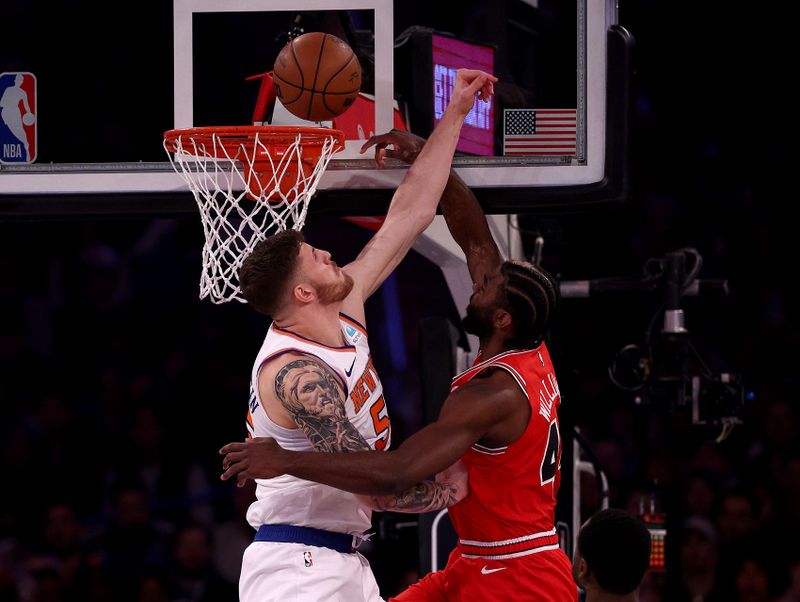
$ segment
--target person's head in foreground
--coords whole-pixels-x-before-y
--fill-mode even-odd
[[[537,265],[522,261],[505,261],[497,272],[485,274],[482,282],[475,282],[463,323],[465,330],[483,341],[495,335],[501,336],[507,348],[534,348],[541,342],[555,318],[560,300],[558,283],[547,271]]]
[[[316,304],[326,305],[344,300],[353,288],[353,280],[331,258],[330,253],[309,245],[299,231],[286,230],[260,241],[244,261],[239,273],[239,280],[243,295],[249,304],[256,310],[277,320],[298,308]]]
[[[623,510],[609,508],[596,513],[583,525],[580,531],[573,561],[573,575],[578,586],[586,591],[586,602],[615,601],[635,601],[637,591],[649,566],[650,559],[651,541],[649,532],[641,520],[633,517]]]

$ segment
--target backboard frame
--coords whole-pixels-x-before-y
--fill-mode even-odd
[[[579,7],[585,7],[586,38],[577,60],[587,62],[585,94],[578,96],[595,118],[586,118],[586,164],[581,166],[547,165],[530,166],[524,159],[508,157],[491,158],[455,157],[454,166],[466,183],[473,188],[487,213],[512,213],[592,208],[602,205],[618,205],[626,201],[629,187],[627,150],[629,134],[630,81],[632,37],[618,22],[615,0],[578,0]],[[0,171],[0,219],[45,217],[110,216],[125,214],[175,215],[197,211],[186,185],[167,163],[66,164],[5,166]],[[383,215],[407,168],[399,164],[380,170],[373,168],[370,159],[332,160],[310,207],[310,215]],[[176,49],[191,41],[191,15],[210,10],[297,10],[286,0],[174,0]],[[191,126],[191,53],[175,52],[174,71],[185,74],[175,78],[175,123],[178,128]],[[310,9],[376,9],[375,27],[392,27],[392,0],[308,0],[303,4]],[[376,131],[388,131],[392,122],[392,89],[376,83]],[[391,72],[392,49],[381,51],[380,39],[392,41],[392,33],[376,37],[376,71]],[[580,177],[570,176],[570,184],[560,184],[559,170],[580,169]],[[516,169],[496,169],[498,165]]]

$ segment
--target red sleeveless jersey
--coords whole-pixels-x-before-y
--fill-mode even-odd
[[[469,470],[469,493],[462,501],[448,509],[449,517],[459,538],[457,547],[452,551],[445,569],[430,573],[389,602],[509,602],[578,602],[578,590],[573,580],[571,563],[559,546],[554,524],[556,496],[560,481],[561,445],[557,412],[560,402],[559,388],[546,346],[542,343],[537,349],[505,352],[483,362],[479,356],[472,368],[453,379],[451,392],[486,369],[504,369],[513,377],[531,404],[531,418],[522,436],[510,445],[498,449],[475,444],[462,458]]]
[[[528,399],[532,410],[529,424],[521,437],[507,447],[491,448],[476,444],[461,458],[469,470],[469,493],[461,502],[449,508],[449,515],[459,539],[458,546],[463,558],[478,557],[499,560],[519,557],[558,548],[558,537],[555,530],[555,506],[560,480],[561,442],[557,412],[560,404],[559,388],[546,344],[541,343],[536,349],[504,352],[482,362],[480,354],[472,367],[453,379],[451,392],[487,369],[503,369],[512,376]]]

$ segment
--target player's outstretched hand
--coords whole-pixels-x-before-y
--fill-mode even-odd
[[[459,69],[456,73],[456,77],[450,101],[445,112],[455,111],[462,117],[466,116],[473,107],[476,97],[483,101],[488,103],[494,93],[494,84],[498,78],[481,70],[469,69]]]
[[[286,451],[271,437],[258,437],[256,438],[249,438],[244,442],[233,442],[222,447],[218,452],[223,456],[223,473],[220,480],[226,481],[235,476],[239,487],[243,486],[248,479],[265,478],[272,478],[285,473],[281,468],[281,459]]]
[[[375,146],[375,161],[379,167],[384,167],[384,159],[388,157],[400,160],[410,164],[414,162],[425,144],[426,140],[412,133],[399,130],[395,128],[384,134],[376,135],[371,136],[361,147],[360,153],[364,153],[371,147]]]

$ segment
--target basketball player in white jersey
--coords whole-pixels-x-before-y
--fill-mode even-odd
[[[555,509],[561,474],[560,395],[554,367],[544,339],[557,314],[559,301],[558,282],[541,267],[522,261],[503,261],[477,199],[453,171],[439,204],[452,236],[464,252],[474,289],[464,319],[464,329],[478,336],[481,349],[472,367],[456,376],[438,418],[388,453],[311,454],[281,449],[272,438],[264,438],[223,446],[223,479],[243,480],[289,474],[365,495],[386,495],[461,461],[468,469],[469,488],[466,496],[448,508],[448,514],[459,540],[444,569],[429,574],[388,602],[577,602],[578,596],[569,559],[560,547],[555,525]],[[370,139],[377,149],[389,142],[395,148],[385,154],[413,162],[422,141],[407,133],[394,131]]]
[[[251,395],[247,420],[250,437],[273,437],[284,448],[297,451],[346,452],[387,449],[390,443],[391,427],[380,381],[370,358],[364,308],[365,301],[392,272],[433,219],[441,195],[448,180],[452,159],[464,120],[477,98],[489,102],[496,78],[479,70],[458,70],[449,107],[395,193],[382,226],[354,261],[340,268],[326,251],[309,246],[298,231],[282,232],[259,243],[245,261],[238,277],[247,302],[273,320],[252,370]],[[242,602],[292,601],[303,602],[370,602],[382,600],[367,560],[355,550],[371,525],[371,510],[425,512],[451,505],[466,495],[466,473],[456,465],[428,481],[424,481],[399,494],[366,498],[288,475],[257,480],[256,500],[249,508],[246,519],[256,530],[255,540],[244,552],[239,588]]]

